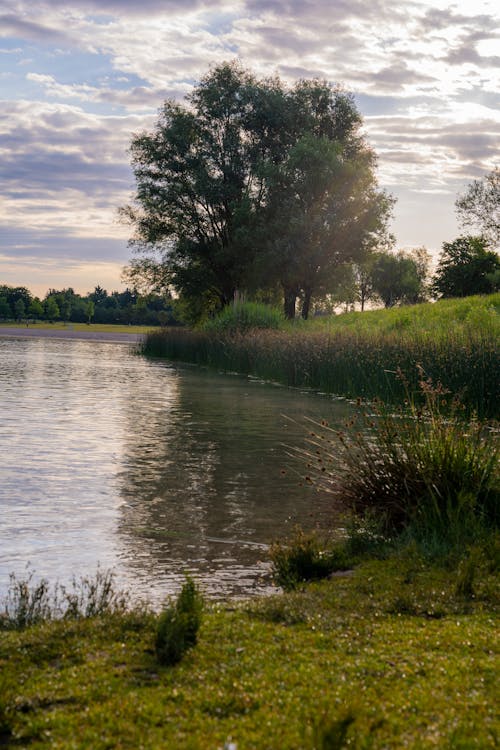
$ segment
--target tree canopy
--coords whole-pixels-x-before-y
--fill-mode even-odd
[[[210,71],[182,104],[166,101],[153,131],[136,134],[130,147],[137,186],[135,201],[122,212],[135,228],[132,244],[137,252],[127,275],[157,285],[172,286],[181,296],[207,300],[219,307],[232,301],[236,292],[282,286],[287,316],[293,317],[298,295],[303,298],[303,316],[307,317],[312,296],[326,292],[340,264],[361,258],[384,232],[392,203],[390,198],[376,187],[374,154],[360,134],[361,119],[352,97],[340,88],[319,80],[301,81],[288,90],[278,78],[259,80],[236,63],[223,63]]]
[[[443,243],[443,248],[433,280],[433,290],[437,297],[462,297],[477,294],[487,294],[496,291],[500,286],[500,259],[496,252],[488,250],[487,240],[483,237],[469,236],[463,236],[449,243]]]
[[[415,304],[425,300],[427,291],[426,283],[429,264],[429,256],[425,248],[419,248],[412,251],[401,250],[396,253],[376,253],[371,268],[371,277],[373,293],[381,299],[386,307],[390,307],[400,304]]]
[[[500,170],[497,166],[481,180],[476,180],[469,184],[466,192],[458,197],[455,204],[458,216],[464,228],[473,227],[494,247],[498,247],[500,240]]]

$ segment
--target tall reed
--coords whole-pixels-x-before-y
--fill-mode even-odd
[[[306,387],[351,398],[376,396],[390,403],[401,402],[406,396],[405,387],[394,375],[399,369],[408,375],[410,392],[418,399],[420,395],[416,368],[419,364],[433,380],[444,382],[455,393],[460,395],[464,408],[481,416],[497,418],[500,399],[498,375],[500,368],[500,354],[497,337],[480,328],[475,333],[469,330],[459,330],[438,336],[416,331],[359,332],[350,328],[326,331],[300,328],[296,330],[252,330],[227,334],[176,329],[149,334],[142,350],[147,355],[204,365],[226,371],[253,375],[294,387]]]

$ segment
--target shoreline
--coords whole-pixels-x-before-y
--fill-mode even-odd
[[[138,344],[144,340],[144,334],[130,333],[89,331],[73,330],[69,328],[67,330],[57,329],[52,330],[45,328],[0,326],[0,338],[52,338],[72,340],[88,340],[107,343]]]

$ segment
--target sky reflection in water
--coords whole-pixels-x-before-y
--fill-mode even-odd
[[[62,582],[95,571],[97,564],[115,569],[118,581],[134,594],[155,601],[177,589],[186,570],[195,573],[210,596],[246,595],[263,588],[260,578],[267,570],[265,544],[284,534],[295,521],[308,525],[317,513],[328,511],[327,501],[300,485],[294,472],[280,473],[290,462],[284,444],[303,444],[307,430],[303,416],[340,422],[351,410],[345,402],[293,391],[236,376],[224,376],[189,367],[179,368],[135,356],[127,346],[78,341],[0,339],[0,596],[6,591],[10,571],[23,576],[28,562],[37,575]],[[282,415],[298,420],[297,425]]]

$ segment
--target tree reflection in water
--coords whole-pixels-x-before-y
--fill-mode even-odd
[[[304,416],[341,422],[351,408],[344,402],[282,388],[236,376],[224,376],[192,368],[175,369],[160,363],[151,363],[146,382],[126,400],[126,422],[123,466],[119,484],[123,502],[119,527],[125,560],[144,581],[149,576],[156,589],[159,579],[166,591],[176,589],[185,569],[201,577],[206,592],[215,596],[247,594],[255,588],[265,570],[266,546],[273,539],[287,533],[287,528],[295,523],[310,525],[328,509],[328,500],[301,486],[299,477],[291,471],[281,472],[289,464],[285,444],[300,445],[305,439]]]

